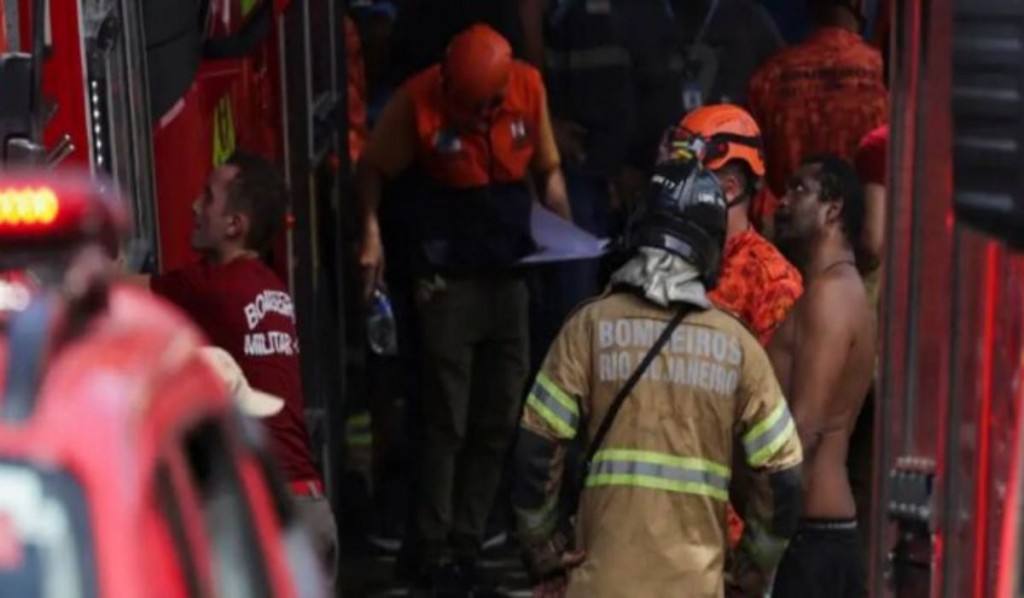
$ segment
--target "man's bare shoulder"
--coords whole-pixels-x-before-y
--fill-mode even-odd
[[[706,326],[726,333],[757,344],[756,334],[746,322],[732,312],[716,307],[712,307],[707,309],[696,312],[691,318],[694,323]]]
[[[844,265],[824,273],[805,283],[804,293],[794,309],[798,316],[797,323],[802,326],[826,327],[828,328],[858,326],[860,320],[870,307],[866,291],[860,276],[852,266]]]

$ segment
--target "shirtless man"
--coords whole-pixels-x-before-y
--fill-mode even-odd
[[[806,159],[787,185],[776,216],[777,244],[804,276],[805,292],[769,344],[769,355],[789,403],[805,453],[803,519],[784,556],[776,575],[773,598],[828,596],[832,598],[866,595],[865,572],[859,549],[856,522],[856,509],[846,468],[849,439],[871,383],[875,358],[875,317],[856,266],[854,246],[861,238],[865,214],[864,191],[851,164],[833,155]]]

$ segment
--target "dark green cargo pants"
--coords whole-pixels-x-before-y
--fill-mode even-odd
[[[438,277],[418,282],[416,301],[421,330],[423,383],[418,505],[416,511],[416,532],[421,545],[421,558],[431,561],[447,557],[453,549],[457,556],[475,557],[500,480],[505,456],[515,434],[519,403],[528,372],[528,293],[521,277],[443,279]]]

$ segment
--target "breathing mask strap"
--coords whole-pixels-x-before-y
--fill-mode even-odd
[[[739,205],[746,201],[747,201],[746,192],[745,192],[733,200],[727,202],[727,209],[730,209]]]

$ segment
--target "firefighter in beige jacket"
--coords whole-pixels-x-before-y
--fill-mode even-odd
[[[631,257],[614,275],[609,293],[583,306],[569,319],[555,341],[530,392],[522,418],[513,498],[526,558],[540,595],[567,594],[572,597],[693,597],[762,594],[797,522],[801,497],[800,467],[802,454],[798,436],[770,364],[759,343],[738,320],[712,307],[705,294],[717,275],[726,229],[726,202],[717,181],[694,160],[660,165],[629,224],[624,245]],[[567,444],[580,434],[585,445],[599,427],[617,393],[683,303],[693,306],[624,402],[588,468],[575,519],[575,550],[571,550],[558,512]],[[736,554],[726,555],[726,507],[731,490],[748,524]],[[733,470],[744,480],[742,492],[731,482]]]

